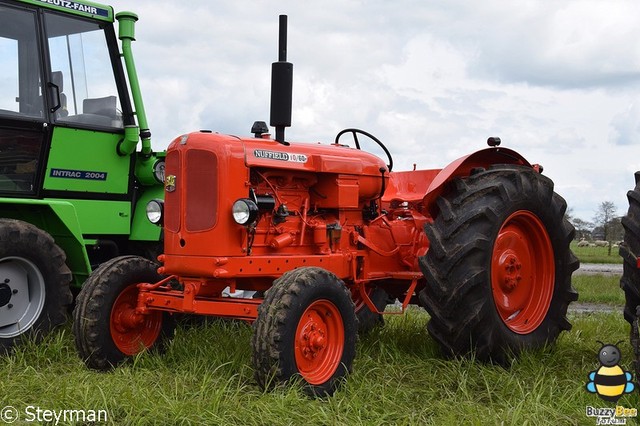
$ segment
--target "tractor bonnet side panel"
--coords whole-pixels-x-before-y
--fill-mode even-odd
[[[165,252],[166,256],[244,256],[243,228],[234,222],[231,213],[231,207],[234,201],[248,196],[248,170],[244,165],[244,151],[242,143],[233,137],[202,133],[193,133],[176,140],[169,147],[166,160],[165,205]]]

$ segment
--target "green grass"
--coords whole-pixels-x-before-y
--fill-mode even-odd
[[[625,304],[624,292],[620,287],[620,275],[610,275],[597,274],[593,275],[572,275],[572,284],[579,294],[579,302],[617,305],[621,307]]]
[[[623,263],[623,259],[619,256],[617,247],[611,247],[611,255],[609,255],[609,247],[578,247],[576,241],[573,241],[570,246],[571,249],[578,258],[581,263],[592,263],[619,264]]]
[[[144,425],[149,424],[292,425],[368,425],[389,424],[410,425],[475,424],[480,425],[509,424],[595,424],[595,420],[585,416],[585,406],[604,407],[611,406],[583,389],[589,372],[599,367],[596,357],[599,340],[612,343],[621,341],[622,367],[630,370],[631,360],[627,324],[620,313],[568,314],[574,330],[562,334],[553,348],[525,354],[508,369],[479,363],[467,359],[445,360],[425,329],[428,315],[416,307],[403,316],[387,316],[385,326],[360,339],[353,373],[332,399],[311,400],[293,386],[264,392],[255,385],[251,364],[250,327],[242,322],[214,321],[207,326],[179,328],[172,344],[165,355],[143,354],[113,372],[101,373],[88,370],[76,355],[69,325],[47,337],[42,344],[26,343],[11,356],[0,358],[0,408],[10,404],[22,411],[29,405],[52,410],[74,409],[107,410],[110,424]],[[580,302],[623,306],[624,298],[617,275],[574,275],[572,281],[580,295]],[[640,402],[637,392],[621,399],[617,404],[636,408]]]
[[[562,334],[554,348],[525,354],[508,369],[467,360],[444,360],[424,328],[429,317],[422,309],[411,309],[405,316],[387,316],[385,326],[360,339],[353,373],[342,388],[331,399],[311,400],[293,386],[263,393],[255,384],[250,359],[250,327],[244,323],[219,321],[201,328],[180,328],[166,355],[143,354],[130,363],[106,374],[87,370],[76,355],[69,326],[51,335],[41,345],[29,344],[21,346],[15,354],[0,359],[0,407],[11,405],[21,410],[31,404],[46,409],[107,409],[111,424],[144,425],[148,424],[293,425],[376,425],[380,424],[421,425],[477,424],[484,425],[596,424],[584,414],[586,405],[598,407],[610,406],[584,390],[588,372],[599,367],[596,356],[599,345],[596,340],[611,342],[622,341],[623,367],[629,368],[631,351],[627,342],[628,328],[620,314],[572,314],[573,331]],[[627,407],[638,407],[638,392],[623,397],[617,404]]]

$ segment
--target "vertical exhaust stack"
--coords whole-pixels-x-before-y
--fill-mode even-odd
[[[125,137],[123,141],[118,144],[117,151],[119,155],[127,155],[134,152],[138,141],[138,136],[142,142],[141,153],[147,157],[152,153],[151,142],[151,133],[149,129],[145,110],[131,46],[133,41],[135,41],[135,23],[138,19],[137,14],[130,12],[121,12],[116,15],[116,18],[119,22],[119,38],[122,43],[122,52],[129,81],[135,109],[135,114],[138,120],[138,126],[132,125],[125,126]]]
[[[271,96],[270,109],[270,125],[275,128],[276,135],[275,139],[282,144],[289,145],[285,140],[285,128],[291,126],[292,102],[293,64],[286,61],[287,51],[287,15],[279,15],[279,37],[278,62],[273,62],[272,67]]]

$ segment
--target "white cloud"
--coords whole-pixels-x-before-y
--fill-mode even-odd
[[[577,216],[589,220],[599,202],[614,201],[621,213],[626,210],[626,191],[633,186],[633,171],[640,163],[640,107],[638,103],[640,88],[640,2],[625,0],[606,2],[592,0],[526,1],[512,2],[489,0],[481,4],[459,0],[436,1],[331,0],[319,2],[237,0],[232,2],[145,0],[113,0],[116,11],[132,9],[140,15],[134,49],[155,146],[159,150],[178,134],[203,128],[246,136],[254,120],[268,121],[270,64],[276,60],[278,13],[289,14],[289,60],[294,63],[293,127],[287,130],[289,140],[332,142],[337,132],[344,127],[360,127],[376,135],[391,148],[399,170],[413,167],[441,168],[459,156],[484,147],[487,136],[501,136],[504,145],[519,151],[533,163],[541,163]]]
[[[621,145],[640,145],[640,104],[637,102],[632,102],[625,111],[614,116],[611,122],[612,131],[611,135],[611,139],[613,143]]]

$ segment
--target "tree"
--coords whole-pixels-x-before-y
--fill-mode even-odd
[[[617,209],[614,203],[609,201],[603,201],[596,210],[593,221],[596,227],[602,227],[603,235],[603,239],[609,242],[608,248],[609,246],[608,254],[611,255],[611,243],[613,240],[613,231],[615,227],[613,222],[617,215]]]
[[[610,234],[612,241],[619,242],[623,240],[624,234],[624,229],[621,222],[622,217],[615,217],[610,223]]]
[[[576,231],[575,236],[576,239],[579,240],[585,239],[590,236],[592,231],[595,225],[591,222],[586,221],[579,218],[573,218],[571,221]]]

